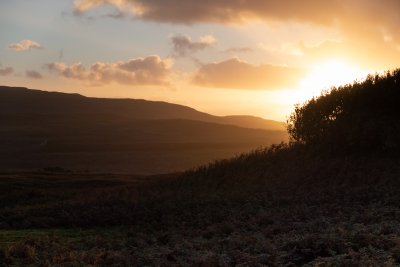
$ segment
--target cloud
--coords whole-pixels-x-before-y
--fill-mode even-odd
[[[265,0],[261,1],[257,0],[206,0],[202,1],[188,0],[74,0],[74,7],[75,11],[80,14],[96,7],[104,5],[114,6],[119,12],[129,12],[140,19],[162,22],[190,24],[197,23],[242,23],[254,20],[271,21],[289,21],[287,20],[326,25],[331,25],[339,23],[343,21],[356,21],[364,25],[371,24],[371,20],[378,25],[391,25],[391,29],[396,29],[400,19],[398,15],[398,10],[400,10],[400,2],[396,0],[375,1],[365,0],[332,0],[328,1],[314,0],[288,0],[284,1],[272,0]]]
[[[252,48],[248,47],[232,47],[234,48],[230,48],[223,51],[225,53],[247,53],[254,52],[254,50]]]
[[[342,28],[350,35],[368,35],[369,38],[377,38],[384,39],[388,37],[394,40],[400,41],[400,35],[398,30],[398,26],[400,23],[400,17],[398,12],[400,9],[400,1],[396,0],[375,1],[363,0],[353,0],[347,3],[347,11],[346,16],[341,18],[338,22],[342,24]]]
[[[400,8],[400,1],[396,0],[375,1],[367,0],[331,0],[327,1],[315,0],[287,0],[283,1],[273,0],[206,0],[202,1],[188,0],[75,0],[74,5],[76,13],[83,13],[94,8],[105,5],[114,6],[118,12],[130,13],[138,19],[160,22],[185,24],[206,23],[235,24],[243,24],[251,21],[280,22],[294,22],[324,26],[337,29],[343,39],[345,45],[361,47],[367,44],[369,48],[391,48],[398,50],[400,46],[400,32],[397,27],[400,23],[400,17],[398,12]],[[370,53],[368,51],[361,56],[368,57]],[[375,42],[374,46],[368,43]],[[357,42],[357,38],[363,40]],[[352,41],[347,43],[347,39]]]
[[[194,53],[198,51],[203,50],[212,45],[216,42],[215,38],[213,36],[209,35],[204,36],[200,37],[199,41],[196,42],[192,41],[191,37],[184,35],[178,35],[176,36],[172,36],[171,39],[174,51],[177,56],[186,56],[186,55]]]
[[[286,88],[296,86],[305,73],[300,69],[270,65],[253,65],[240,60],[236,58],[232,58],[222,62],[206,64],[201,67],[195,74],[193,78],[193,83],[200,86],[239,89],[262,89],[269,90]]]
[[[366,32],[365,34],[355,34],[341,41],[331,40],[327,40],[318,44],[312,45],[306,45],[303,43],[299,43],[298,48],[302,53],[305,60],[312,62],[336,59],[340,59],[351,62],[366,69],[374,70],[379,69],[384,70],[390,68],[398,68],[398,64],[400,60],[400,50],[398,45],[392,41],[386,41],[383,39],[369,36]]]
[[[4,76],[12,74],[14,70],[13,69],[12,67],[1,67],[0,65],[0,76]]]
[[[26,76],[33,79],[41,79],[44,77],[41,75],[42,74],[34,70],[27,70],[25,73]]]
[[[137,17],[142,19],[162,22],[192,24],[193,23],[242,23],[249,20],[267,20],[273,19],[312,21],[325,24],[332,23],[334,18],[331,16],[326,16],[327,11],[339,15],[342,8],[341,4],[344,0],[321,1],[319,0],[305,0],[301,1],[295,0],[278,1],[274,0],[266,0],[262,1],[256,0],[233,0],[229,1],[223,0],[207,0],[203,1],[185,0],[84,0],[76,0],[74,3],[76,13],[79,14],[96,7],[103,5],[110,5],[115,6],[118,10],[131,12]]]
[[[38,43],[34,41],[30,40],[23,40],[18,43],[13,43],[8,46],[9,48],[13,49],[18,52],[27,51],[31,50],[32,49],[42,49],[43,47]]]
[[[128,85],[157,85],[170,86],[170,79],[171,69],[173,62],[169,59],[161,59],[157,54],[143,58],[138,58],[125,61],[120,61],[112,63],[108,63],[98,62],[87,68],[80,63],[77,63],[69,66],[60,62],[56,62],[45,65],[51,71],[53,71],[65,78],[74,79],[97,85],[107,84],[113,82]]]

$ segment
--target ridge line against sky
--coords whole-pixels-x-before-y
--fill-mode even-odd
[[[273,119],[285,120],[295,103],[301,102],[327,88],[361,78],[367,73],[396,68],[400,58],[400,33],[397,29],[400,21],[400,2],[393,0],[372,1],[362,0],[304,1],[208,0],[204,1],[180,0],[46,0],[28,1],[17,0],[0,2],[0,21],[2,36],[0,40],[0,84],[68,92],[75,92],[90,96],[105,97],[125,97],[167,101],[191,106],[201,110],[219,115],[234,114],[251,114]]]

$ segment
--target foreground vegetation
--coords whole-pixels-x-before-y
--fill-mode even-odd
[[[5,266],[232,266],[297,266],[301,265],[318,266],[396,266],[400,264],[400,157],[379,155],[371,156],[355,155],[350,157],[320,158],[317,153],[302,146],[293,147],[281,146],[215,163],[206,168],[169,176],[156,176],[144,179],[140,177],[62,173],[1,174],[0,239],[0,261]],[[290,160],[300,154],[304,156],[302,163]],[[268,182],[265,178],[276,176]]]
[[[381,94],[395,97],[399,89],[400,71],[369,78],[364,82],[333,90],[296,108],[289,122],[289,129],[293,142],[258,150],[182,173],[146,177],[125,175],[74,173],[58,168],[51,168],[35,173],[0,173],[0,266],[400,266],[400,155],[397,126],[395,101],[389,101],[383,109],[364,105]],[[363,109],[379,110],[380,118],[361,115]],[[350,137],[343,140],[339,138],[345,131],[345,123]],[[354,110],[353,101],[362,103]],[[321,127],[304,127],[316,123]],[[392,123],[382,125],[379,121]]]

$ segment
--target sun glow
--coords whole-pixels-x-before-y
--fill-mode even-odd
[[[301,81],[300,85],[298,98],[298,102],[303,102],[311,97],[319,95],[323,90],[327,90],[334,86],[336,87],[342,85],[348,84],[361,79],[365,78],[368,72],[362,70],[344,61],[338,60],[331,60],[323,63],[315,64],[306,77]]]

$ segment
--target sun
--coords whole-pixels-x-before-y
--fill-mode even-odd
[[[300,99],[297,99],[302,102],[314,96],[320,95],[323,90],[327,90],[334,86],[338,86],[348,84],[361,79],[365,78],[368,73],[343,60],[331,60],[319,63],[318,63],[313,66],[310,71],[306,76],[300,83],[299,94]]]

